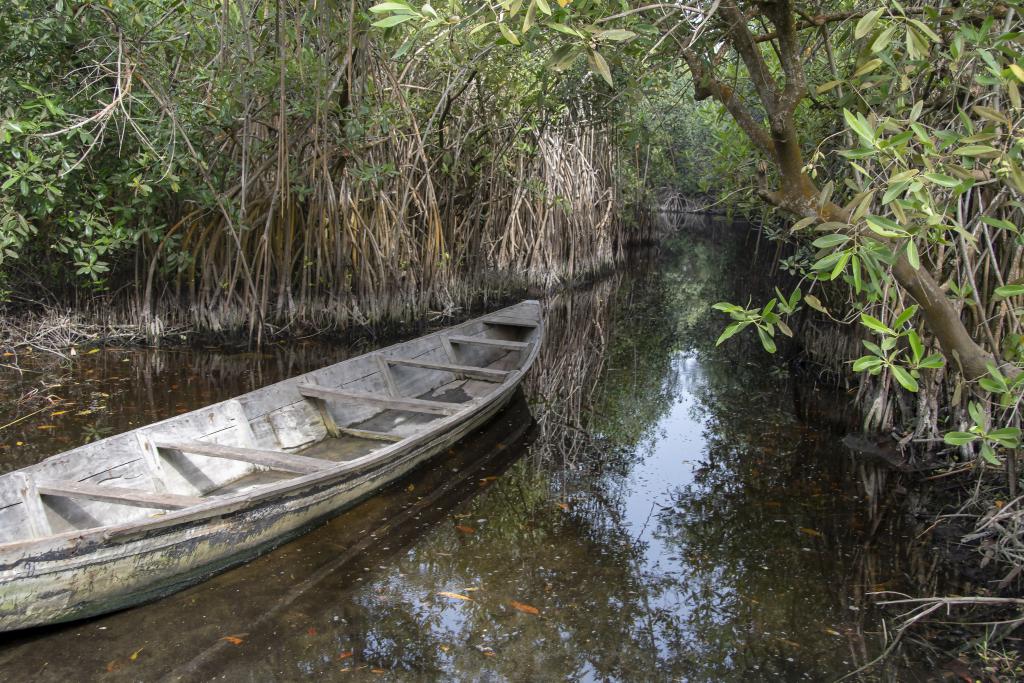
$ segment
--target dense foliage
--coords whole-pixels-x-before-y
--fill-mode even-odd
[[[176,323],[216,330],[247,326],[257,334],[295,324],[320,327],[392,317],[465,303],[484,272],[512,273],[503,284],[549,283],[589,272],[619,258],[626,242],[647,237],[647,225],[622,219],[643,202],[634,146],[614,106],[586,85],[548,77],[531,54],[439,41],[412,44],[369,27],[378,15],[341,1],[253,0],[238,2],[17,0],[0,6],[0,185],[0,288],[6,298],[63,304],[85,288],[103,292],[125,320],[157,333]]]

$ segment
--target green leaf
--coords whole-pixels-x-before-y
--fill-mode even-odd
[[[874,354],[881,357],[885,355],[881,348],[876,344],[868,340],[862,340],[862,344],[870,351]]]
[[[945,363],[944,357],[940,354],[933,354],[924,358],[918,363],[918,367],[924,369],[935,369],[943,367]]]
[[[398,25],[415,18],[413,14],[396,14],[372,23],[372,27],[383,28],[389,28]]]
[[[909,235],[900,225],[888,218],[880,216],[868,215],[865,220],[869,228],[878,235],[889,238],[904,237]]]
[[[536,11],[537,4],[532,1],[525,13],[523,23],[521,27],[521,34],[526,35],[535,23]]]
[[[574,29],[564,24],[556,22],[547,22],[545,25],[559,32],[575,37],[585,37]]]
[[[860,115],[856,115],[844,108],[844,118],[848,126],[869,144],[873,145],[875,141],[874,131],[870,127],[865,119]]]
[[[881,7],[865,14],[858,22],[855,27],[854,36],[858,40],[869,34],[877,21],[883,13],[885,8]]]
[[[1000,299],[1003,299],[1024,294],[1024,285],[1007,285],[994,289],[995,296]]]
[[[835,88],[844,82],[841,80],[833,80],[821,84],[817,86],[816,90],[816,94],[820,95],[825,93]]]
[[[853,77],[856,78],[867,74],[875,70],[882,65],[882,60],[878,58],[874,58],[865,63],[854,72]]]
[[[827,310],[816,296],[809,294],[803,297],[805,302],[813,309],[818,311],[824,314],[829,315]]]
[[[953,188],[960,185],[961,181],[943,174],[933,173],[925,173],[921,176],[933,183],[948,188]]]
[[[971,110],[981,117],[1000,124],[1010,126],[1012,123],[1009,118],[1004,114],[998,110],[980,105],[974,105]]]
[[[819,271],[830,271],[840,259],[843,253],[844,252],[833,252],[815,262],[811,267],[812,270]]]
[[[865,313],[861,313],[860,318],[863,325],[874,331],[882,333],[889,336],[895,336],[896,332],[876,318]]]
[[[909,263],[914,270],[918,270],[920,267],[920,259],[916,245],[913,239],[909,239],[906,244],[906,256]]]
[[[994,452],[988,444],[983,442],[980,449],[980,453],[984,460],[993,465],[999,466],[1001,464]]]
[[[415,11],[409,6],[403,3],[395,2],[384,2],[368,8],[370,12],[375,14],[389,12],[400,12],[415,13]]]
[[[821,249],[834,247],[848,242],[850,238],[847,236],[839,234],[829,234],[820,237],[813,241],[812,245]]]
[[[871,371],[881,366],[883,362],[880,358],[870,355],[866,355],[859,358],[853,362],[852,369],[856,372]]]
[[[598,32],[595,36],[596,40],[619,42],[628,40],[636,36],[637,34],[631,31],[623,29],[611,29]]]
[[[1007,230],[1015,233],[1018,232],[1016,225],[1009,221],[989,216],[981,216],[980,221],[994,228]]]
[[[920,361],[923,355],[923,345],[918,334],[917,334],[915,330],[911,330],[907,335],[908,342],[912,353],[912,358],[915,364],[919,364]]]
[[[588,53],[588,61],[592,70],[603,78],[609,86],[614,86],[609,66],[603,56],[592,48]]]
[[[726,327],[716,342],[716,346],[720,345],[750,324],[749,322],[735,322]]]
[[[559,47],[552,55],[547,64],[547,66],[557,72],[562,72],[569,68],[572,64],[580,55],[581,49],[578,45],[571,44]]]
[[[776,346],[771,336],[762,328],[758,327],[758,334],[763,347],[768,353],[776,353]]]
[[[1017,428],[1000,428],[990,432],[985,436],[997,442],[1002,446],[1008,448],[1016,448],[1020,443],[1021,430]]]
[[[978,427],[985,428],[987,424],[987,421],[980,404],[974,401],[970,401],[968,405],[968,412],[974,422]]]
[[[851,255],[851,251],[843,251],[838,261],[832,271],[829,279],[834,280],[844,271]]]
[[[513,31],[509,27],[502,23],[499,26],[499,30],[502,36],[510,43],[517,46],[521,44],[519,39]]]
[[[979,157],[987,157],[996,156],[1000,153],[998,149],[987,145],[965,145],[955,150],[955,154],[962,156]]]
[[[896,365],[892,365],[891,368],[893,375],[902,387],[908,391],[913,392],[918,392],[918,383],[907,370],[902,367]]]
[[[889,45],[897,27],[895,24],[888,27],[880,33],[876,39],[872,43],[869,50],[873,53],[877,53],[886,49]]]
[[[913,304],[900,313],[893,322],[893,328],[896,329],[902,328],[916,313],[918,309],[918,304]]]
[[[535,0],[535,3],[538,9],[543,13],[548,16],[552,16],[552,10],[550,6],[546,0]]]
[[[969,432],[953,431],[945,434],[943,438],[944,442],[950,445],[959,446],[973,441],[978,438],[978,436]]]
[[[940,43],[941,41],[940,37],[929,27],[921,21],[916,19],[909,19],[910,23],[914,25],[919,31],[923,33],[934,43]]]

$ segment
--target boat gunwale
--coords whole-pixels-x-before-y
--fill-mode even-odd
[[[391,350],[411,342],[442,334],[449,330],[484,320],[501,312],[532,304],[537,307],[537,327],[533,329],[528,355],[492,391],[466,402],[458,412],[435,421],[421,432],[385,446],[353,460],[340,462],[324,470],[284,480],[260,488],[219,497],[211,497],[206,502],[151,517],[118,524],[70,530],[61,533],[0,543],[0,553],[31,552],[34,547],[60,546],[97,541],[104,543],[130,542],[137,535],[245,511],[318,485],[331,486],[339,483],[348,475],[380,465],[406,451],[412,452],[428,443],[439,434],[483,411],[516,389],[525,373],[531,368],[540,350],[545,328],[539,300],[526,300],[513,305],[422,336],[387,346],[269,385],[263,389],[369,356]],[[182,417],[173,416],[126,432],[149,429]],[[209,409],[238,400],[238,396],[197,408],[195,412]],[[54,459],[69,451],[49,456]]]

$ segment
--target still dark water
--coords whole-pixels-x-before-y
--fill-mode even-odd
[[[759,287],[749,250],[726,226],[694,225],[626,271],[546,300],[546,345],[519,398],[489,426],[405,480],[311,533],[243,567],[158,602],[97,619],[4,637],[0,645],[0,673],[5,680],[228,680],[721,681],[834,680],[875,658],[884,647],[881,618],[867,593],[924,584],[929,580],[912,547],[913,529],[884,505],[887,471],[858,460],[841,446],[845,398],[794,380],[751,339],[715,349],[721,323],[708,307],[718,300],[744,300]],[[271,348],[259,355],[196,351],[104,350],[62,366],[33,354],[1,360],[26,368],[24,375],[0,367],[0,470],[10,470],[79,444],[231,396],[369,350],[309,342]],[[923,678],[922,668],[898,657],[863,680]]]

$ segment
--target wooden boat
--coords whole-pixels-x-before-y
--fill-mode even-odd
[[[29,467],[0,476],[0,630],[6,631],[97,615],[161,597],[256,556],[346,508],[416,467],[487,421],[505,406],[537,355],[543,334],[540,304],[534,300],[525,302],[426,336],[367,354],[201,409],[61,453]]]

